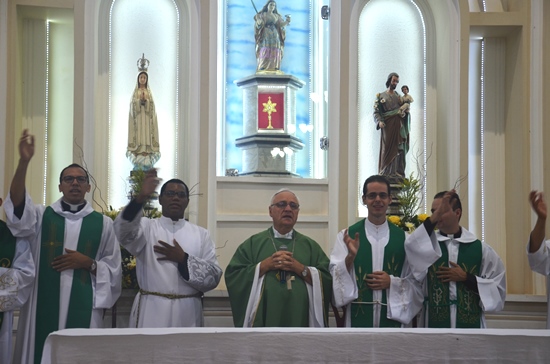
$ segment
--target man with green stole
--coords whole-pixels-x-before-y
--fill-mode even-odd
[[[413,273],[416,278],[423,281],[425,290],[424,326],[432,328],[486,328],[485,313],[500,311],[504,306],[506,290],[505,268],[501,259],[489,245],[480,241],[469,231],[459,224],[462,213],[462,206],[458,194],[453,190],[441,192],[435,195],[432,205],[432,216],[412,233],[406,243],[406,252],[410,259]]]
[[[298,216],[300,204],[296,195],[291,190],[283,189],[273,195],[269,209],[269,213],[273,221],[273,226],[264,231],[252,236],[240,245],[226,269],[225,278],[233,314],[235,327],[328,327],[328,307],[331,297],[331,277],[328,270],[329,261],[322,249],[314,240],[298,232],[294,229]]]
[[[27,239],[16,238],[12,235],[5,222],[0,219],[0,364],[11,364],[12,342],[13,310],[18,309],[25,304],[29,296],[34,280],[34,264],[29,243]],[[0,207],[2,204],[2,198],[0,198]]]
[[[391,200],[389,180],[381,175],[373,175],[364,181],[362,199],[368,210],[368,217],[339,232],[330,257],[330,269],[333,279],[333,303],[335,307],[343,309],[343,317],[339,317],[339,312],[336,312],[338,325],[349,327],[400,327],[408,325],[422,306],[423,296],[420,283],[412,277],[404,246],[406,235],[404,231],[387,221],[386,213]]]
[[[94,328],[103,327],[103,311],[113,306],[121,293],[121,263],[120,248],[114,234],[111,219],[94,211],[85,198],[85,194],[90,191],[89,177],[87,171],[77,164],[72,164],[61,171],[58,189],[64,196],[49,206],[35,205],[26,191],[25,182],[28,166],[35,150],[34,137],[24,130],[19,142],[20,159],[11,184],[5,208],[8,226],[14,236],[29,238],[35,266],[36,279],[27,303],[21,309],[13,362],[22,363],[40,362],[44,343],[49,333],[66,328]]]

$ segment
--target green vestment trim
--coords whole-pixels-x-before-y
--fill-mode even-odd
[[[354,261],[355,271],[358,289],[358,298],[352,302],[351,309],[351,327],[373,327],[373,292],[368,286],[364,280],[368,274],[373,273],[372,262],[372,247],[366,236],[365,229],[365,218],[351,226],[348,230],[349,237],[353,237],[358,232],[361,239],[359,249]],[[405,258],[404,241],[405,243],[405,233],[399,228],[392,224],[388,224],[390,232],[389,235],[389,241],[384,250],[383,271],[396,277],[400,277]],[[386,290],[382,290],[382,302],[380,316],[380,327],[401,327],[401,323],[387,318],[387,303]]]
[[[16,239],[11,233],[5,222],[0,220],[0,267],[4,268],[8,268],[12,267],[16,249]],[[0,312],[0,328],[2,327],[3,319],[4,312]]]
[[[41,241],[36,317],[35,350],[35,363],[40,363],[44,343],[48,335],[52,332],[58,330],[60,293],[60,273],[51,267],[54,258],[64,253],[65,218],[55,212],[51,207],[47,207],[43,215]],[[89,328],[93,304],[93,289],[90,274],[86,269],[76,269],[73,273],[73,277],[68,311],[67,315],[66,328]],[[103,225],[103,216],[97,212],[93,212],[83,218],[77,246],[77,251],[89,257],[96,257],[101,240]]]
[[[450,307],[453,304],[457,306],[456,328],[481,328],[481,308],[479,295],[467,288],[464,282],[456,282],[457,296],[457,300],[450,300],[450,296],[449,283],[444,283],[437,279],[436,273],[439,268],[449,266],[448,250],[444,242],[439,242],[439,244],[443,255],[428,269],[428,327],[433,328],[451,328]],[[481,241],[477,240],[472,243],[462,243],[459,245],[458,264],[464,271],[473,275],[479,276],[482,259],[482,246]]]

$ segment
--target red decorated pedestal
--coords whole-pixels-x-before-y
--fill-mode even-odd
[[[236,146],[243,150],[243,169],[238,175],[265,175],[296,176],[295,153],[302,149],[304,145],[300,139],[295,136],[296,126],[296,91],[304,86],[304,82],[291,75],[272,75],[256,74],[236,81],[236,85],[243,89],[243,132],[244,136],[236,140]]]

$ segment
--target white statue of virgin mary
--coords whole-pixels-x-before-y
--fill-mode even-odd
[[[126,155],[132,163],[137,171],[139,169],[146,170],[152,168],[161,156],[158,135],[158,126],[155,105],[152,93],[149,87],[147,69],[150,62],[143,56],[138,61],[138,73],[137,80],[130,104],[128,124],[128,143]]]

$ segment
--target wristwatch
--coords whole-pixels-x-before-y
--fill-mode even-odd
[[[304,270],[301,273],[302,277],[305,277],[303,278],[307,277],[308,273],[308,269],[307,266],[304,266]]]
[[[89,271],[92,272],[95,270],[96,270],[97,266],[97,263],[94,259],[90,267]]]

